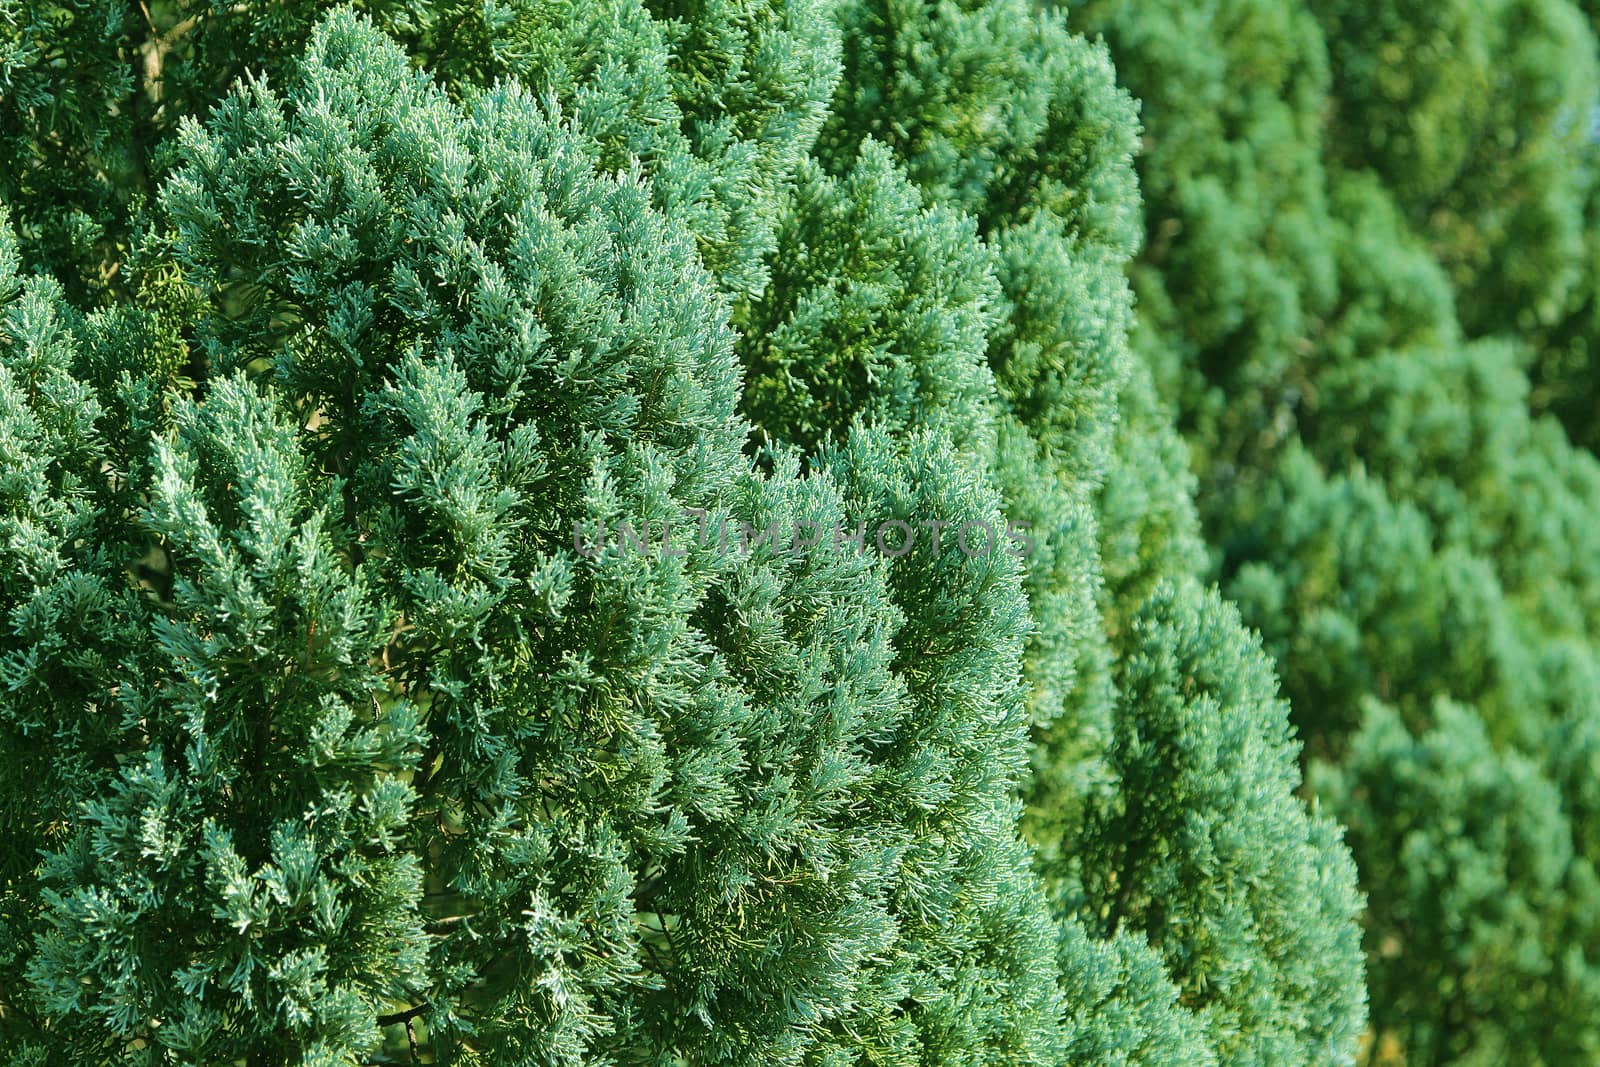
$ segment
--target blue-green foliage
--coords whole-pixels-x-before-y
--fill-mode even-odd
[[[1144,242],[1134,164],[1140,118],[1103,48],[1018,0],[897,5],[776,0],[376,3],[330,13],[320,4],[14,3],[0,35],[0,195],[16,216],[0,226],[0,1055],[8,1064],[933,1065],[1336,1063],[1351,1060],[1365,1017],[1353,871],[1336,829],[1296,797],[1295,747],[1272,672],[1230,607],[1208,591],[1188,460],[1155,384],[1172,376],[1135,325],[1129,262]],[[1345,382],[1349,402],[1419,406],[1402,378]],[[1578,743],[1564,781],[1584,796]]]
[[[1119,788],[1092,803],[1083,839],[1084,912],[1107,931],[1140,930],[1167,960],[1172,976],[1222,1062],[1246,1064],[1325,1063],[1347,1056],[1360,1032],[1364,1011],[1354,871],[1335,823],[1307,811],[1292,797],[1300,779],[1285,703],[1278,696],[1270,662],[1242,629],[1234,608],[1191,584],[1162,583],[1130,621],[1117,674],[1119,704],[1108,758]]]
[[[959,449],[984,457],[995,449],[996,391],[984,353],[1002,300],[993,256],[978,239],[971,219],[951,210],[924,208],[921,195],[905,178],[884,146],[868,139],[855,165],[837,179],[810,163],[785,207],[768,289],[739,314],[741,362],[747,370],[743,404],[756,426],[803,448],[814,449],[830,435],[840,435],[856,418],[898,429],[940,428]]]
[[[1147,711],[1159,722],[1173,710],[1139,696],[1117,704],[1110,662],[1135,652],[1123,630],[1129,587],[1167,579],[1189,582],[1201,560],[1183,455],[1126,349],[1130,301],[1119,271],[1137,244],[1130,205],[1133,109],[1107,78],[1103,52],[1064,32],[1059,23],[1008,4],[881,6],[867,3],[845,7],[845,72],[822,141],[822,157],[844,177],[858,145],[888,144],[936,210],[967,210],[993,255],[1002,301],[990,327],[986,355],[994,376],[998,434],[989,467],[1013,518],[1024,517],[1040,532],[1030,559],[1029,598],[1039,626],[1029,656],[1037,739],[1028,823],[1064,919],[1064,977],[1075,994],[1097,1002],[1097,1017],[1072,1033],[1076,1056],[1095,1058],[1113,1047],[1144,1060],[1253,1056],[1258,1063],[1325,1062],[1351,1057],[1365,1017],[1360,958],[1352,922],[1359,906],[1348,856],[1330,823],[1307,820],[1295,790],[1294,750],[1284,742],[1252,749],[1245,738],[1277,739],[1286,728],[1281,703],[1264,715],[1255,704],[1273,700],[1274,682],[1257,654],[1246,697],[1227,687],[1219,701],[1241,704],[1233,747],[1245,769],[1272,781],[1262,826],[1224,861],[1184,865],[1158,888],[1155,875],[1118,862],[1112,842],[1138,836],[1095,816],[1104,804],[1130,799],[1149,783],[1123,781],[1117,737],[1125,716]],[[1077,924],[1093,915],[1079,881],[1112,871],[1153,894],[1181,883],[1195,894],[1192,914],[1177,932],[1142,928],[1109,942],[1088,941]],[[1226,823],[1235,815],[1231,782],[1211,793],[1184,779],[1166,786],[1167,802],[1196,820]],[[1291,876],[1246,903],[1229,895],[1225,870],[1287,866],[1287,855],[1316,875],[1309,891]],[[1158,941],[1173,979],[1193,982],[1179,1006],[1150,975],[1144,937]],[[864,214],[846,230],[860,242],[836,253],[847,277],[865,268],[852,249],[872,245],[883,222]],[[784,367],[781,382],[847,389],[821,359],[806,373],[802,355]],[[888,421],[938,421],[944,402],[927,390],[921,408],[898,405]],[[1209,968],[1246,974],[1212,1002],[1198,992],[1215,980]],[[1125,435],[1116,433],[1115,404],[1126,389],[1138,417]],[[1104,565],[1118,577],[1115,600],[1102,596],[1100,543],[1116,549]],[[928,364],[966,346],[958,340],[937,352],[890,346]],[[1215,641],[1245,644],[1236,618],[1226,618]],[[1100,533],[1096,504],[1115,500],[1115,523]],[[1243,668],[1230,661],[1216,669],[1234,687]],[[1236,932],[1231,948],[1216,949],[1216,927]],[[843,414],[874,409],[858,400],[840,406]],[[973,122],[974,116],[1004,116],[1011,121]],[[1099,917],[1097,934],[1116,933]],[[864,299],[852,311],[875,314]]]
[[[101,740],[65,738],[58,761],[103,760],[57,807],[73,826],[44,865],[11,883],[38,885],[39,934],[13,951],[48,1063],[127,1057],[132,1041],[167,1061],[365,1062],[378,1045],[380,1015],[406,1015],[439,1062],[792,1062],[872,1058],[1037,1063],[1057,1048],[1056,938],[1015,824],[1027,722],[1018,667],[1028,626],[1016,559],[957,550],[900,564],[847,551],[796,554],[769,540],[732,554],[696,538],[684,510],[759,529],[938,513],[1003,527],[995,499],[941,442],[861,437],[809,479],[784,455],[765,476],[748,466],[726,307],[686,231],[655,214],[642,179],[596,177],[584,142],[515,85],[453,104],[364,22],[340,14],[316,32],[286,86],[244,85],[184,139],[163,199],[177,264],[208,299],[191,328],[210,380],[203,403],[174,399],[173,429],[158,435],[131,544],[159,549],[161,588],[110,611],[148,657],[104,698],[119,720]],[[572,529],[680,523],[672,551],[580,550]]]
[[[140,743],[122,746],[117,773],[85,792],[77,830],[40,867],[42,924],[27,971],[40,1012],[69,1021],[51,1040],[53,1054],[99,1063],[138,1037],[194,1061],[268,1054],[309,1063],[340,1063],[376,1037],[370,1005],[421,991],[428,944],[419,913],[422,867],[404,845],[415,796],[402,774],[413,770],[424,738],[414,705],[389,693],[371,663],[386,638],[385,624],[328,537],[326,510],[309,499],[303,462],[289,427],[268,399],[240,379],[219,380],[204,406],[179,409],[176,441],[157,450],[151,497],[140,523],[174,560],[171,599],[162,611],[137,611],[153,647],[139,677],[126,679],[100,714],[119,717]],[[251,1018],[277,1022],[270,1040],[248,1022]]]

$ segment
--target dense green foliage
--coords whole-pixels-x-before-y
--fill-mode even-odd
[[[1600,677],[1600,466],[1595,457],[1595,265],[1597,54],[1593,22],[1569,0],[1440,3],[1229,0],[1203,5],[1095,0],[1072,9],[1074,28],[1105,36],[1125,83],[1143,101],[1146,246],[1133,272],[1141,308],[1137,341],[1189,441],[1213,572],[1273,655],[1312,760],[1311,791],[1347,826],[1369,905],[1365,924],[1374,1029],[1365,1054],[1370,1063],[1587,1064],[1600,1052],[1600,941],[1594,892],[1600,855],[1590,828],[1597,681]]]
[[[365,4],[0,0],[0,1064],[978,1065],[1582,1064],[1600,1056],[1600,511],[1600,136],[1600,10],[1571,0],[1097,0],[1043,7],[1021,0],[378,0]]]

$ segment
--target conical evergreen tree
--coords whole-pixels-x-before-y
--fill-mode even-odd
[[[685,233],[656,215],[639,180],[596,178],[584,143],[515,86],[452,104],[366,23],[341,13],[315,32],[287,87],[241,86],[204,127],[190,125],[164,200],[178,263],[209,300],[192,329],[209,367],[203,399],[182,401],[148,465],[149,497],[130,542],[159,545],[169,589],[127,599],[115,616],[148,648],[142,683],[106,694],[122,723],[100,745],[64,744],[59,761],[101,760],[104,771],[72,782],[76,827],[16,889],[38,882],[39,935],[8,950],[23,961],[45,1060],[366,1062],[386,1020],[409,1023],[441,1063],[852,1060],[1039,1063],[1059,1046],[1054,934],[1014,825],[1026,730],[1019,661],[1028,625],[1013,557],[946,550],[914,567],[851,551],[794,554],[760,532],[947,511],[954,521],[1003,525],[991,494],[935,439],[907,448],[865,435],[809,479],[781,455],[768,476],[749,469],[725,308]],[[701,537],[685,511],[738,530],[738,552]],[[671,534],[643,546],[620,533],[624,525]],[[890,605],[913,598],[925,608],[912,620]]]

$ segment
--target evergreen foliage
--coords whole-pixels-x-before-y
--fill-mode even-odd
[[[1370,851],[1418,797],[1369,808],[1362,758],[1434,724],[1419,671],[1490,724],[1463,742],[1539,788],[1482,855],[1378,897],[1370,929],[1409,931],[1409,911],[1538,834],[1575,834],[1591,797],[1589,720],[1561,714],[1593,677],[1591,559],[1576,540],[1595,469],[1554,427],[1529,419],[1521,349],[1455,317],[1451,293],[1588,190],[1569,174],[1524,214],[1427,231],[1389,169],[1325,183],[1317,109],[1333,89],[1350,97],[1349,130],[1393,105],[1320,36],[1340,13],[1240,0],[1220,24],[1177,5],[1086,4],[1069,17],[1106,34],[1110,48],[1022,0],[561,0],[201,4],[181,0],[0,0],[0,922],[0,1064],[933,1065],[1351,1063],[1367,1021],[1355,869],[1337,826],[1299,796],[1298,747],[1271,663],[1211,578],[1254,613],[1320,753],[1355,753],[1318,786]],[[1552,1058],[1585,1046],[1587,842],[1576,838],[1516,887],[1530,910],[1463,948],[1448,919],[1424,942],[1412,993],[1378,1005],[1377,1024],[1415,1049],[1439,1032],[1426,996],[1528,930],[1572,938],[1567,955],[1483,961],[1484,980],[1573,1019],[1555,1038],[1496,1029],[1493,1000],[1459,1002],[1485,1020],[1459,1048]],[[1508,96],[1548,136],[1458,206],[1558,169],[1579,76],[1552,96]],[[1352,725],[1366,693],[1404,672],[1397,726],[1349,743],[1315,701],[1335,690]],[[1397,600],[1458,625],[1482,644],[1363,639]],[[1570,240],[1518,263],[1551,308],[1583,292]],[[1491,51],[1526,17],[1548,30],[1517,71],[1545,62],[1571,12],[1507,1]],[[1379,578],[1340,557],[1345,526],[1371,521]],[[1304,606],[1341,639],[1310,665],[1291,611]],[[1328,431],[1288,445],[1282,415],[1313,395]],[[1307,339],[1326,320],[1340,364],[1320,374]],[[1202,539],[1231,514],[1218,575]],[[1328,489],[1311,516],[1286,473]],[[1374,281],[1367,259],[1392,243],[1406,247]]]
[[[676,552],[578,551],[571,525],[674,522],[690,506],[733,522],[844,525],[844,500],[873,508],[895,484],[969,510],[984,494],[937,450],[901,474],[880,443],[861,441],[846,483],[797,477],[792,459],[761,477],[742,458],[730,332],[686,233],[654,214],[638,181],[596,178],[581,144],[519,88],[500,88],[458,109],[365,24],[341,14],[318,30],[284,93],[259,84],[233,92],[205,128],[190,126],[164,201],[185,275],[210,296],[193,330],[215,378],[203,403],[175,402],[175,438],[158,437],[140,530],[170,561],[166,596],[129,596],[114,618],[148,648],[147,682],[104,695],[123,724],[100,746],[68,744],[62,759],[103,761],[70,791],[83,813],[31,881],[44,934],[21,955],[48,1063],[118,1058],[135,1042],[174,1062],[366,1062],[383,1016],[422,1004],[426,1041],[439,1062],[630,1062],[662,1056],[764,1063],[860,1055],[1037,1062],[1055,1045],[1054,936],[1013,825],[1024,734],[1016,663],[1027,626],[1015,563],[1003,555],[907,572],[928,611],[906,620],[887,599],[895,578],[869,556],[718,553],[688,536]],[[974,622],[938,652],[940,618]]]
[[[1002,418],[993,476],[1008,500],[1044,520],[1028,593],[1041,626],[1031,663],[1035,694],[1066,699],[1039,714],[1029,825],[1070,933],[1078,915],[1091,916],[1093,892],[1078,883],[1108,869],[1155,892],[1155,877],[1098,851],[1128,837],[1127,827],[1081,821],[1083,809],[1144,790],[1124,780],[1116,741],[1124,716],[1110,707],[1116,682],[1104,673],[1113,654],[1102,614],[1094,502],[1113,457],[1114,403],[1130,372],[1125,340],[1129,301],[1117,271],[1136,245],[1125,210],[1100,211],[1102,191],[1127,188],[1133,118],[1125,99],[1102,77],[1103,53],[1066,34],[1049,15],[1023,33],[1030,16],[1006,4],[961,11],[948,5],[882,9],[868,4],[844,15],[847,49],[839,104],[823,135],[824,155],[837,166],[856,137],[889,144],[934,205],[971,210],[995,254],[1004,304],[987,346]],[[1232,751],[1245,765],[1281,776],[1275,789],[1253,791],[1271,824],[1242,846],[1254,857],[1191,865],[1171,878],[1196,890],[1195,909],[1179,931],[1140,930],[1163,944],[1173,976],[1183,988],[1183,960],[1203,959],[1175,1020],[1163,996],[1140,984],[1113,994],[1106,1020],[1131,1011],[1150,1032],[1173,1034],[1166,1053],[1204,1062],[1211,1050],[1264,1063],[1328,1062],[1350,1056],[1365,1015],[1360,961],[1351,922],[1359,907],[1352,868],[1330,824],[1305,821],[1290,748],[1245,752],[1238,742],[1249,735],[1276,738],[1285,726],[1246,710]],[[1198,547],[1180,453],[1159,439],[1164,418],[1153,402],[1123,472],[1148,486],[1149,475],[1132,467],[1155,449],[1172,475],[1143,496],[1125,497],[1112,530],[1119,575],[1142,568],[1192,582]],[[1291,883],[1272,903],[1231,901],[1223,873],[1258,861],[1268,871],[1289,855],[1312,871],[1321,897],[1309,908]],[[1047,117],[1035,143],[1026,120],[1000,131],[970,131],[959,121],[997,101]],[[1225,822],[1237,814],[1222,797],[1174,782],[1168,795],[1198,819]],[[1235,1008],[1204,1002],[1209,965],[1246,974],[1230,992]],[[838,372],[814,357],[807,378],[800,359],[784,366],[782,381],[840,386]],[[1229,963],[1210,956],[1210,922],[1243,932]],[[1108,966],[1137,966],[1137,939],[1096,944]],[[877,241],[870,223],[835,209],[828,215],[868,249]],[[1275,683],[1257,660],[1251,700],[1270,700]],[[1217,642],[1245,642],[1238,619],[1224,616]],[[961,157],[958,184],[931,160]],[[897,101],[892,127],[874,109],[878,100]],[[1216,669],[1232,687],[1242,667],[1231,660]],[[853,249],[839,256],[846,277],[861,267]],[[1306,962],[1294,975],[1278,970],[1288,958]],[[1137,656],[1136,647],[1119,641],[1118,654]],[[896,356],[916,348],[889,341]]]
[[[1369,859],[1369,940],[1383,964],[1371,970],[1374,1015],[1405,1049],[1406,1061],[1465,1063],[1579,1063],[1591,1057],[1596,1039],[1592,1009],[1598,975],[1585,949],[1593,944],[1597,882],[1592,862],[1577,848],[1575,814],[1565,810],[1561,792],[1535,760],[1492,742],[1472,709],[1444,699],[1433,710],[1433,727],[1418,735],[1408,731],[1395,709],[1371,703],[1343,768],[1321,768],[1317,785],[1348,818],[1353,847]]]
[[[1119,706],[1109,757],[1120,788],[1093,804],[1084,838],[1084,908],[1110,931],[1140,929],[1166,958],[1176,983],[1201,1020],[1221,1062],[1248,1064],[1319,1063],[1339,1059],[1359,1035],[1363,1005],[1354,872],[1334,824],[1308,812],[1292,798],[1300,778],[1285,705],[1278,697],[1270,663],[1241,628],[1234,608],[1191,584],[1161,583],[1130,621],[1117,674]]]
[[[1105,36],[1123,81],[1141,99],[1149,149],[1140,160],[1147,240],[1131,274],[1141,301],[1135,340],[1189,442],[1212,572],[1272,653],[1316,769],[1309,790],[1345,822],[1370,905],[1366,940],[1374,1021],[1363,1055],[1370,1064],[1583,1063],[1595,1057],[1592,971],[1600,946],[1588,925],[1596,851],[1584,825],[1589,786],[1580,784],[1594,713],[1597,470],[1593,446],[1592,303],[1596,42],[1592,8],[1560,0],[1425,4],[1228,0],[1201,6],[1096,1],[1072,8],[1073,28]]]

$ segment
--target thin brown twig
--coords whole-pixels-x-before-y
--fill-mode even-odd
[[[424,1003],[397,1013],[378,1015],[376,1022],[380,1027],[384,1027],[409,1022],[423,1015],[431,1009],[431,1003]]]

